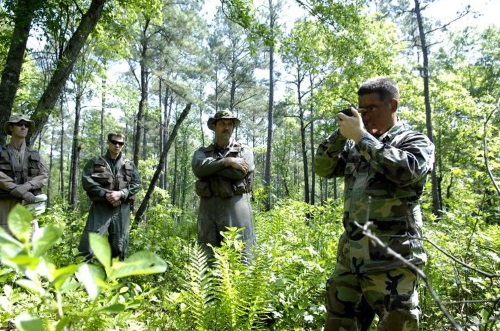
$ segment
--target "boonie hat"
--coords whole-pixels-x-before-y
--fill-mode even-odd
[[[207,124],[208,128],[212,130],[214,130],[215,123],[219,120],[222,119],[232,119],[234,123],[234,127],[240,126],[239,125],[241,121],[228,110],[223,110],[218,112],[214,115],[214,116],[208,119]]]
[[[10,129],[9,131],[9,126],[10,124],[14,124],[23,121],[29,123],[29,131],[31,132],[33,131],[35,127],[35,123],[26,116],[21,114],[15,114],[10,117],[8,121],[4,123],[4,130],[7,135],[11,135],[12,133]]]

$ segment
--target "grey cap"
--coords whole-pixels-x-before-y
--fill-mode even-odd
[[[29,123],[29,131],[31,132],[33,131],[35,127],[35,123],[26,116],[22,114],[17,114],[10,116],[10,117],[8,121],[4,123],[4,130],[8,136],[12,134],[11,130],[9,130],[9,126],[10,124],[14,124],[23,121]]]

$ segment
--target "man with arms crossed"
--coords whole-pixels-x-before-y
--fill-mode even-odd
[[[251,262],[252,258],[251,249],[255,242],[255,233],[252,212],[249,195],[252,189],[252,184],[254,168],[254,158],[252,149],[248,146],[234,141],[231,137],[235,128],[239,125],[240,121],[228,109],[216,113],[213,117],[209,118],[207,125],[215,134],[215,141],[207,147],[202,147],[195,151],[192,160],[192,168],[195,175],[198,179],[196,183],[196,192],[200,197],[200,202],[198,214],[198,241],[210,261],[213,256],[212,247],[220,247],[222,240],[221,231],[226,231],[228,227],[243,228],[241,238],[245,245],[243,253],[245,262]]]
[[[11,116],[4,126],[5,133],[11,136],[10,142],[4,147],[0,147],[0,226],[10,233],[7,224],[9,214],[16,204],[23,202],[29,204],[34,203],[37,195],[41,195],[41,189],[48,184],[48,169],[40,155],[39,152],[33,150],[26,145],[26,138],[29,131],[33,131],[35,127],[34,122],[24,115],[17,114]]]

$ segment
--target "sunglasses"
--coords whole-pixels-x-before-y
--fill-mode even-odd
[[[113,144],[111,145],[117,145],[122,146],[126,143],[122,141],[110,140],[109,139],[109,143]]]
[[[29,128],[29,126],[30,126],[28,122],[18,122],[13,124],[18,127],[22,127],[24,126],[25,128]]]

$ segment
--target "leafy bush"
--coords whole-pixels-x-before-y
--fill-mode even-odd
[[[55,226],[51,225],[37,229],[32,233],[32,214],[22,206],[18,204],[9,215],[9,227],[14,237],[0,227],[1,262],[3,266],[0,270],[2,277],[3,293],[0,297],[2,308],[1,321],[9,327],[12,323],[20,330],[36,331],[49,329],[62,330],[67,327],[83,330],[90,329],[110,329],[115,327],[128,328],[127,322],[121,315],[129,315],[129,310],[134,308],[134,297],[128,300],[125,294],[131,290],[120,280],[126,277],[164,272],[166,268],[165,262],[153,253],[145,251],[137,252],[124,261],[112,260],[110,247],[106,239],[96,234],[91,234],[90,241],[93,252],[100,265],[94,265],[85,263],[73,264],[59,267],[47,257],[47,253],[55,244],[61,240],[62,230]]]
[[[15,327],[28,330],[203,330],[322,330],[325,316],[324,299],[326,281],[334,267],[338,239],[343,230],[341,222],[342,206],[340,200],[330,201],[321,206],[313,206],[292,200],[281,200],[270,212],[255,212],[257,243],[252,264],[241,263],[241,243],[238,229],[228,229],[223,246],[215,249],[215,260],[210,266],[196,242],[196,218],[168,205],[154,207],[147,216],[147,220],[131,230],[130,257],[125,262],[111,261],[107,254],[109,248],[101,236],[92,239],[99,265],[84,264],[76,256],[76,248],[86,217],[54,207],[39,219],[42,229],[29,241],[30,216],[18,209],[13,217],[16,240],[0,230],[2,254],[0,305],[0,328]],[[426,213],[424,231],[429,261],[423,270],[441,303],[464,330],[498,331],[500,311],[499,256],[500,228],[485,221],[487,215],[480,215],[465,204],[437,220]],[[425,286],[421,286],[422,330],[455,330]],[[149,269],[151,261],[155,266]]]

